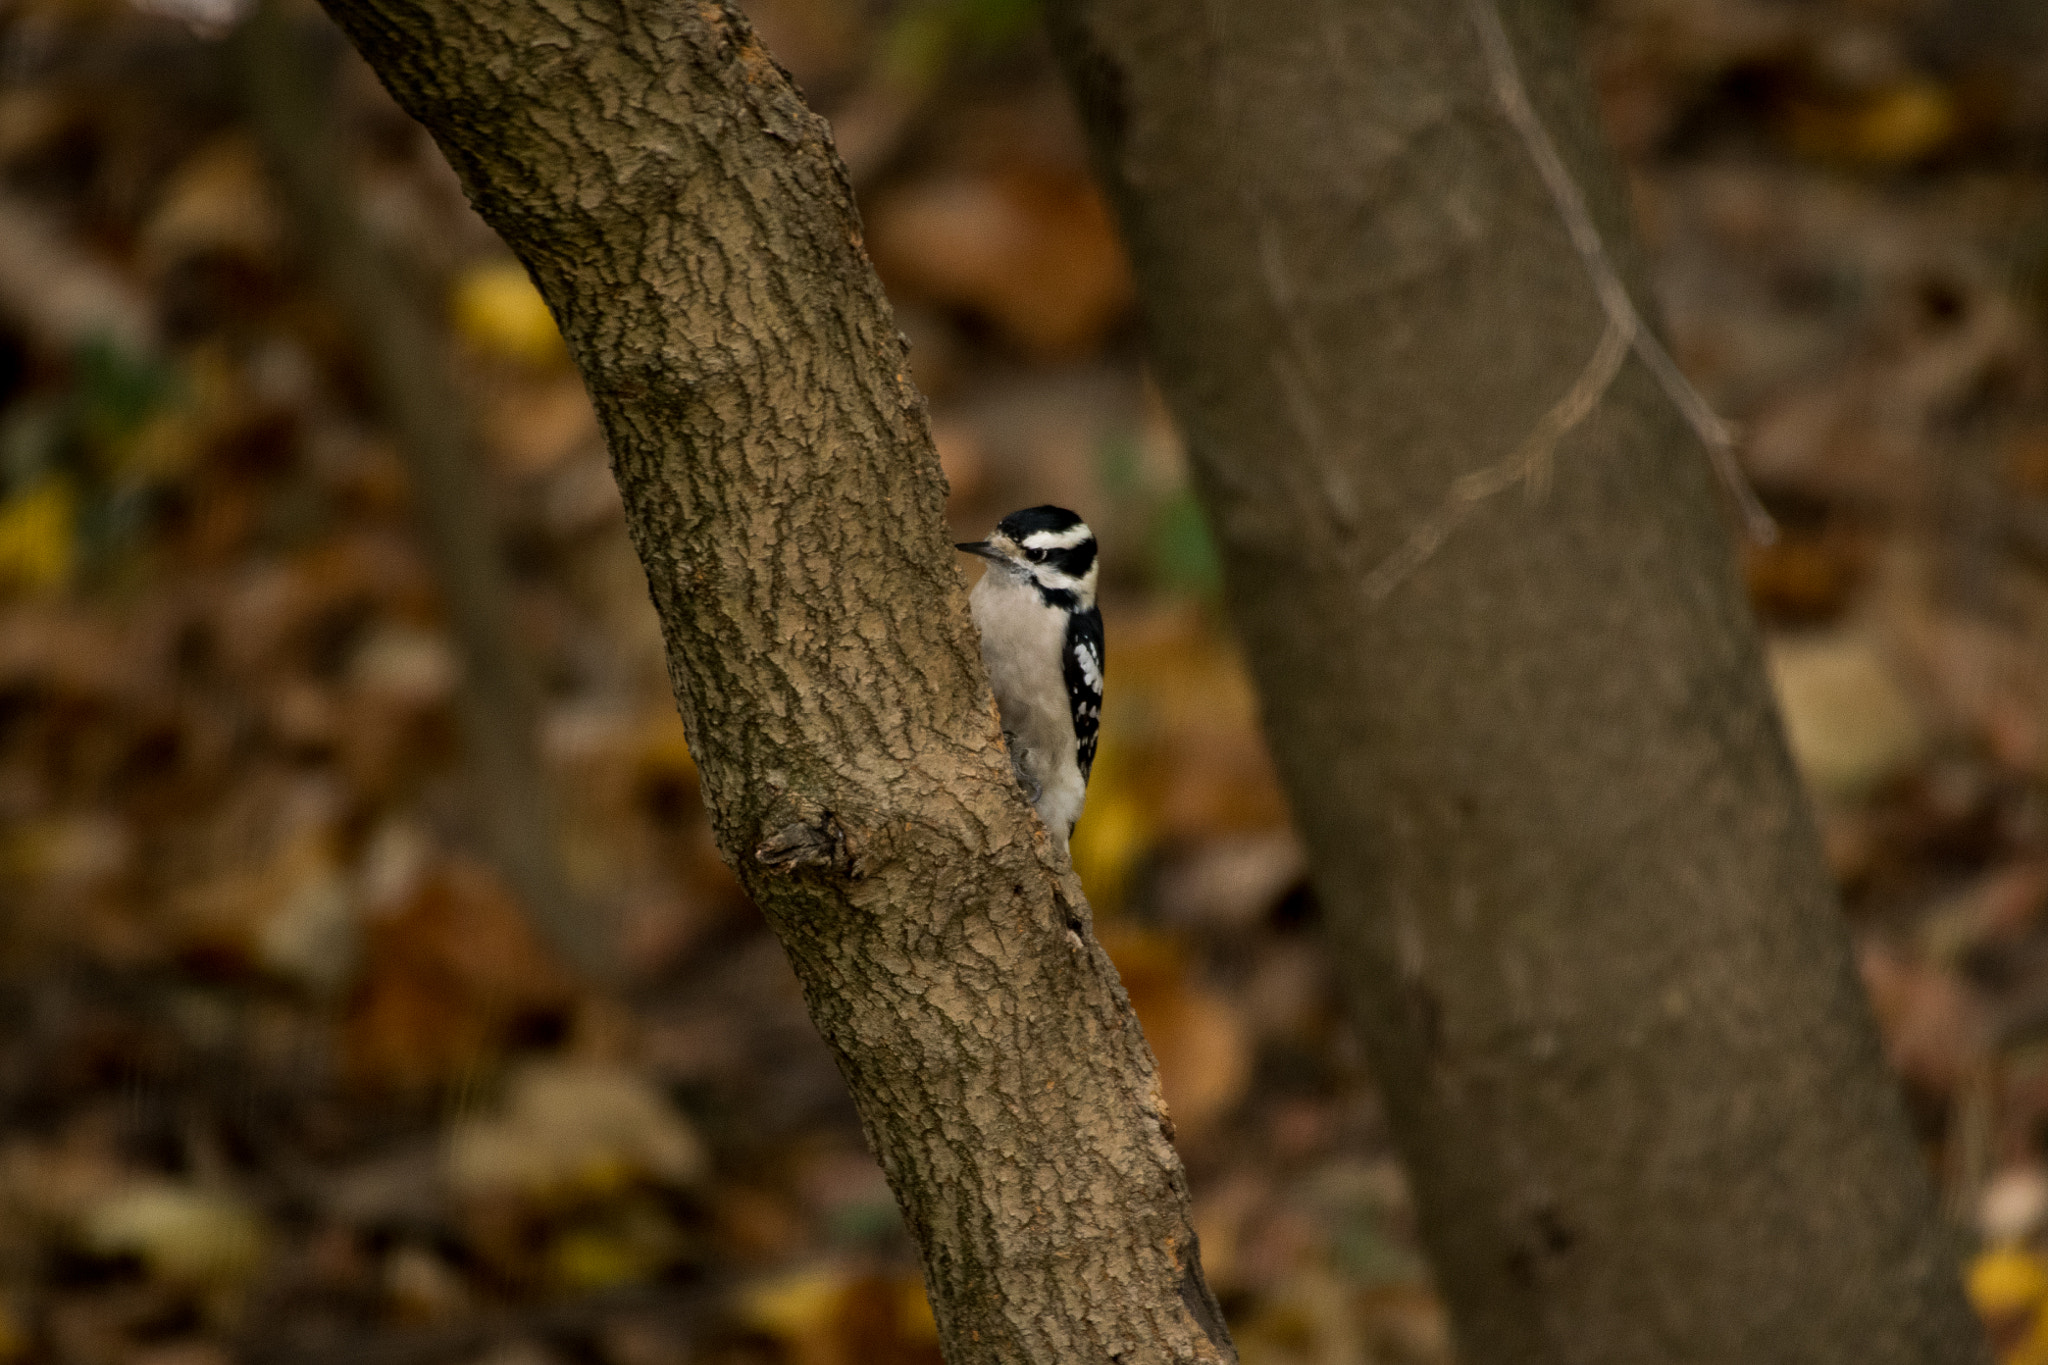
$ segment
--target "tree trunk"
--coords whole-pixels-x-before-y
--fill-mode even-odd
[[[534,6],[495,0],[328,0],[328,6],[397,97],[436,137],[482,213],[534,273],[593,395],[667,642],[672,680],[720,845],[784,944],[924,1257],[926,1280],[949,1361],[1229,1361],[1235,1357],[1203,1278],[1154,1065],[1073,880],[1013,780],[943,519],[943,480],[891,315],[866,258],[846,176],[824,128],[728,3],[647,6],[608,0]]]
[[[553,797],[539,751],[537,689],[512,636],[511,597],[491,510],[479,486],[460,396],[446,365],[443,340],[361,221],[351,198],[346,161],[330,112],[332,63],[313,52],[278,0],[260,0],[235,34],[235,64],[248,114],[318,273],[368,360],[373,396],[407,466],[413,509],[465,668],[457,694],[467,802],[479,826],[485,853],[544,937],[590,978],[602,981],[614,966],[610,939],[571,890],[557,850]]]
[[[1982,1349],[1859,986],[1817,842],[1776,720],[1705,458],[1601,293],[1528,139],[1510,119],[1479,37],[1492,9],[1406,0],[1351,6],[1284,0],[1248,8],[1183,0],[1053,0],[1053,30],[1135,258],[1159,380],[1184,429],[1276,750],[1466,1358],[1479,1362],[1924,1362],[1978,1360]],[[1566,2],[1511,5],[1525,83],[1608,243],[1627,239],[1619,178],[1601,152]]]

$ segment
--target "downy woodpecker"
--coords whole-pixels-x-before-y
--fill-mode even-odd
[[[1017,779],[1048,829],[1064,846],[1081,812],[1100,722],[1104,668],[1103,625],[1095,599],[1097,544],[1091,529],[1073,512],[1050,505],[1010,513],[986,540],[957,546],[988,561],[988,567],[969,599]]]

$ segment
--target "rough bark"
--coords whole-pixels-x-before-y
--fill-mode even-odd
[[[949,1361],[1217,1361],[1235,1358],[1204,1282],[1154,1065],[1070,875],[1013,781],[942,516],[944,485],[899,334],[865,255],[847,180],[825,129],[729,4],[640,5],[623,0],[328,0],[328,6],[404,106],[432,131],[483,214],[532,270],[595,400],[668,647],[671,676],[719,842],[782,940],[923,1254],[927,1283]]]
[[[1612,327],[1535,162],[1497,104],[1470,9],[1417,0],[1350,6],[1283,0],[1251,8],[1178,0],[1053,0],[1053,31],[1134,254],[1159,380],[1184,429],[1263,706],[1466,1359],[1479,1363],[1973,1361],[1982,1352],[1893,1083],[1884,1069],[1813,829],[1783,745],[1705,457],[1663,393]],[[1508,7],[1525,82],[1610,245],[1627,240],[1618,178],[1600,151],[1565,0]]]

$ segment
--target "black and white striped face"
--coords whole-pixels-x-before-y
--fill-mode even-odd
[[[1097,544],[1091,529],[1074,512],[1051,506],[1040,506],[1013,513],[1003,519],[986,541],[959,546],[1033,582],[1046,603],[1072,610],[1088,610],[1094,606],[1097,577]]]

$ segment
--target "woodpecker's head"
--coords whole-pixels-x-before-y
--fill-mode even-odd
[[[1047,505],[1021,510],[1004,517],[985,541],[959,544],[957,548],[991,561],[990,573],[1003,573],[1020,583],[1034,586],[1046,604],[1085,611],[1095,605],[1097,543],[1091,529],[1070,510]]]

